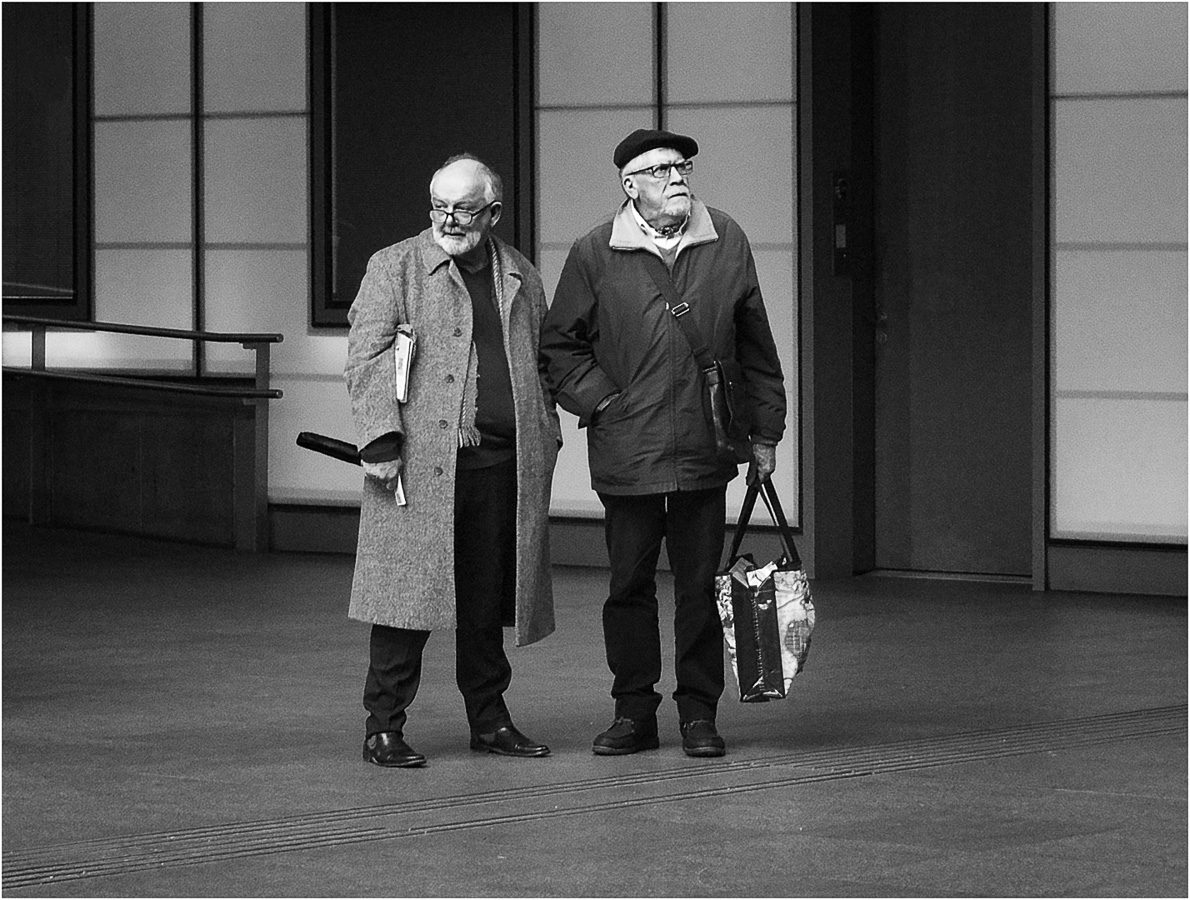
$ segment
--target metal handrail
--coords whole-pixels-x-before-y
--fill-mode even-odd
[[[17,315],[2,315],[4,325],[25,326],[29,329],[32,343],[30,369],[4,366],[4,372],[80,382],[131,385],[148,389],[215,396],[227,396],[258,400],[279,399],[284,395],[279,389],[269,388],[270,344],[283,342],[283,336],[275,333],[222,333],[106,323],[72,321]],[[232,389],[186,385],[140,377],[122,378],[63,372],[47,372],[46,367],[46,333],[51,328],[181,339],[206,342],[239,343],[246,349],[255,352],[255,387],[251,389]]]
[[[80,322],[19,315],[2,315],[5,330],[29,330],[31,341],[30,368],[3,366],[0,370],[6,375],[64,381],[236,399],[254,408],[250,424],[250,440],[234,440],[237,472],[233,494],[234,541],[238,549],[259,550],[268,548],[267,504],[269,419],[269,401],[283,397],[282,390],[269,388],[271,344],[283,342],[283,335],[264,333],[222,333],[91,322]],[[187,384],[132,375],[123,377],[46,369],[46,337],[48,331],[63,329],[124,334],[204,342],[239,343],[254,354],[254,386],[250,388],[228,388],[202,384]],[[48,432],[46,400],[50,393],[48,385],[31,385],[31,408],[29,521],[34,524],[47,524],[51,521],[47,450]]]
[[[130,377],[109,376],[30,369],[12,366],[3,366],[2,370],[5,375],[12,375],[61,380],[84,383],[115,385],[196,395],[245,399],[279,399],[284,395],[280,389],[224,388],[209,386],[183,384]]]
[[[3,323],[113,333],[123,333],[147,336],[231,343],[279,343],[283,341],[283,335],[272,333],[222,333],[106,323],[74,321],[6,314],[3,318]]]

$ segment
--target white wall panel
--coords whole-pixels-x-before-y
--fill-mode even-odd
[[[796,278],[796,259],[792,247],[788,250],[753,250],[759,282],[783,369],[787,381],[796,380],[797,366],[797,334],[798,310]]]
[[[551,305],[564,264],[569,253],[569,246],[561,249],[552,249],[539,252],[537,264],[545,288],[547,300]]]
[[[621,140],[636,128],[652,126],[653,112],[643,108],[636,110],[541,110],[538,114],[538,176],[539,218],[538,239],[543,243],[570,243],[616,211],[625,198],[619,185],[618,172],[613,162],[614,149]]]
[[[1187,405],[1185,401],[1142,401],[1058,398],[1055,411],[1055,460],[1053,537],[1114,539],[1142,537],[1151,540],[1185,540],[1187,536]]]
[[[538,103],[543,106],[607,106],[623,104],[648,104],[654,102],[653,60],[654,47],[653,4],[640,2],[624,3],[542,3],[537,5],[538,21],[539,72]]]
[[[308,239],[308,190],[306,126],[305,120],[283,118],[279,119],[242,119],[209,121],[205,126],[206,144],[204,166],[206,213],[206,240],[211,243],[306,243]]]
[[[603,507],[590,485],[586,432],[578,428],[577,417],[559,408],[563,437],[563,446],[560,450],[553,477],[551,500],[551,513],[564,516],[571,515],[602,517]]]
[[[143,249],[98,249],[95,255],[95,320],[102,322],[189,330],[193,328],[193,294],[191,254],[189,250],[147,248]],[[143,368],[188,371],[191,366],[192,344],[188,341],[112,334],[92,336],[97,339],[93,344],[77,343],[74,350],[80,354],[97,353],[89,362],[84,354],[76,357],[77,364],[117,368]]]
[[[1054,29],[1058,37],[1054,57],[1055,92],[1059,94],[1081,93],[1187,91],[1187,5],[1183,3],[1064,3],[1054,3]]]
[[[94,126],[95,207],[94,236],[95,243],[170,242],[188,242],[192,240],[191,149],[192,141],[190,123],[183,121],[99,121]]]
[[[283,390],[284,396],[270,405],[269,478],[269,502],[324,503],[330,505],[358,505],[364,476],[359,467],[298,447],[295,442],[300,431],[313,431],[357,444],[345,382],[341,377],[321,376],[292,377],[281,375],[274,379],[273,386]]]
[[[307,32],[305,4],[281,2],[275,3],[248,2],[244,3],[208,3],[203,5],[204,51],[203,105],[206,112],[304,111],[308,107],[306,78]]]
[[[1186,242],[1187,236],[1187,102],[1183,99],[1122,99],[1058,101],[1055,105],[1055,213],[1056,240],[1060,242]]]
[[[307,337],[309,286],[309,260],[306,250],[244,249],[208,250],[205,255],[205,304],[206,326],[210,331],[281,333],[285,340],[271,348],[271,369],[273,373],[315,371],[307,368],[313,360],[303,352]],[[211,344],[207,352],[208,369],[213,372],[254,375],[254,356],[237,345]]]
[[[191,68],[190,3],[115,3],[91,3],[94,19],[94,111],[97,116],[118,115],[174,114],[189,113],[191,106]]]
[[[667,101],[673,103],[742,102],[775,101],[793,102],[793,3],[688,3],[666,3],[668,18]]]
[[[1187,251],[1086,251],[1057,249],[1055,256],[1055,374],[1057,390],[1104,391],[1186,392],[1187,378]]]
[[[794,239],[795,183],[793,107],[728,108],[704,107],[672,109],[667,123],[671,130],[694,137],[700,145],[691,181],[695,195],[709,206],[720,208],[739,223],[752,243],[792,243]]]

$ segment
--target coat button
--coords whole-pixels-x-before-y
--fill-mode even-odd
[[[455,379],[453,374],[446,374],[445,379],[446,383],[453,383]]]
[[[443,473],[443,469],[440,467],[435,467],[434,472],[435,476],[441,476]]]
[[[441,420],[440,419],[439,424],[440,429],[446,429],[448,426],[448,422],[445,420]]]
[[[456,327],[453,332],[454,336],[458,337],[462,335],[462,331],[461,328]]]

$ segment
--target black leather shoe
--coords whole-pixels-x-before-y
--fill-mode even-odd
[[[427,757],[415,751],[404,742],[402,734],[395,732],[382,732],[370,735],[365,741],[363,749],[363,759],[367,762],[384,767],[419,767],[425,765]]]
[[[659,741],[656,720],[636,720],[618,716],[610,728],[595,737],[593,744],[593,753],[597,755],[624,755],[659,748]]]
[[[470,746],[472,750],[522,758],[544,757],[550,754],[548,746],[534,742],[518,731],[515,726],[510,724],[497,728],[494,732],[486,733],[472,732]]]
[[[718,734],[714,721],[702,719],[681,724],[682,742],[683,749],[687,756],[696,757],[720,757],[725,755],[725,743],[722,737]]]

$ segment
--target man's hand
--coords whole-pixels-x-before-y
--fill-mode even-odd
[[[768,480],[776,465],[776,445],[753,442],[751,446],[752,458],[746,480],[748,484],[761,483]]]
[[[589,422],[590,425],[595,425],[605,409],[620,396],[620,392],[616,391],[603,398],[596,406],[591,415]]]
[[[403,469],[403,459],[399,457],[391,461],[371,463],[362,461],[362,466],[366,475],[379,481],[383,484],[386,490],[395,491],[398,484],[398,479]]]

